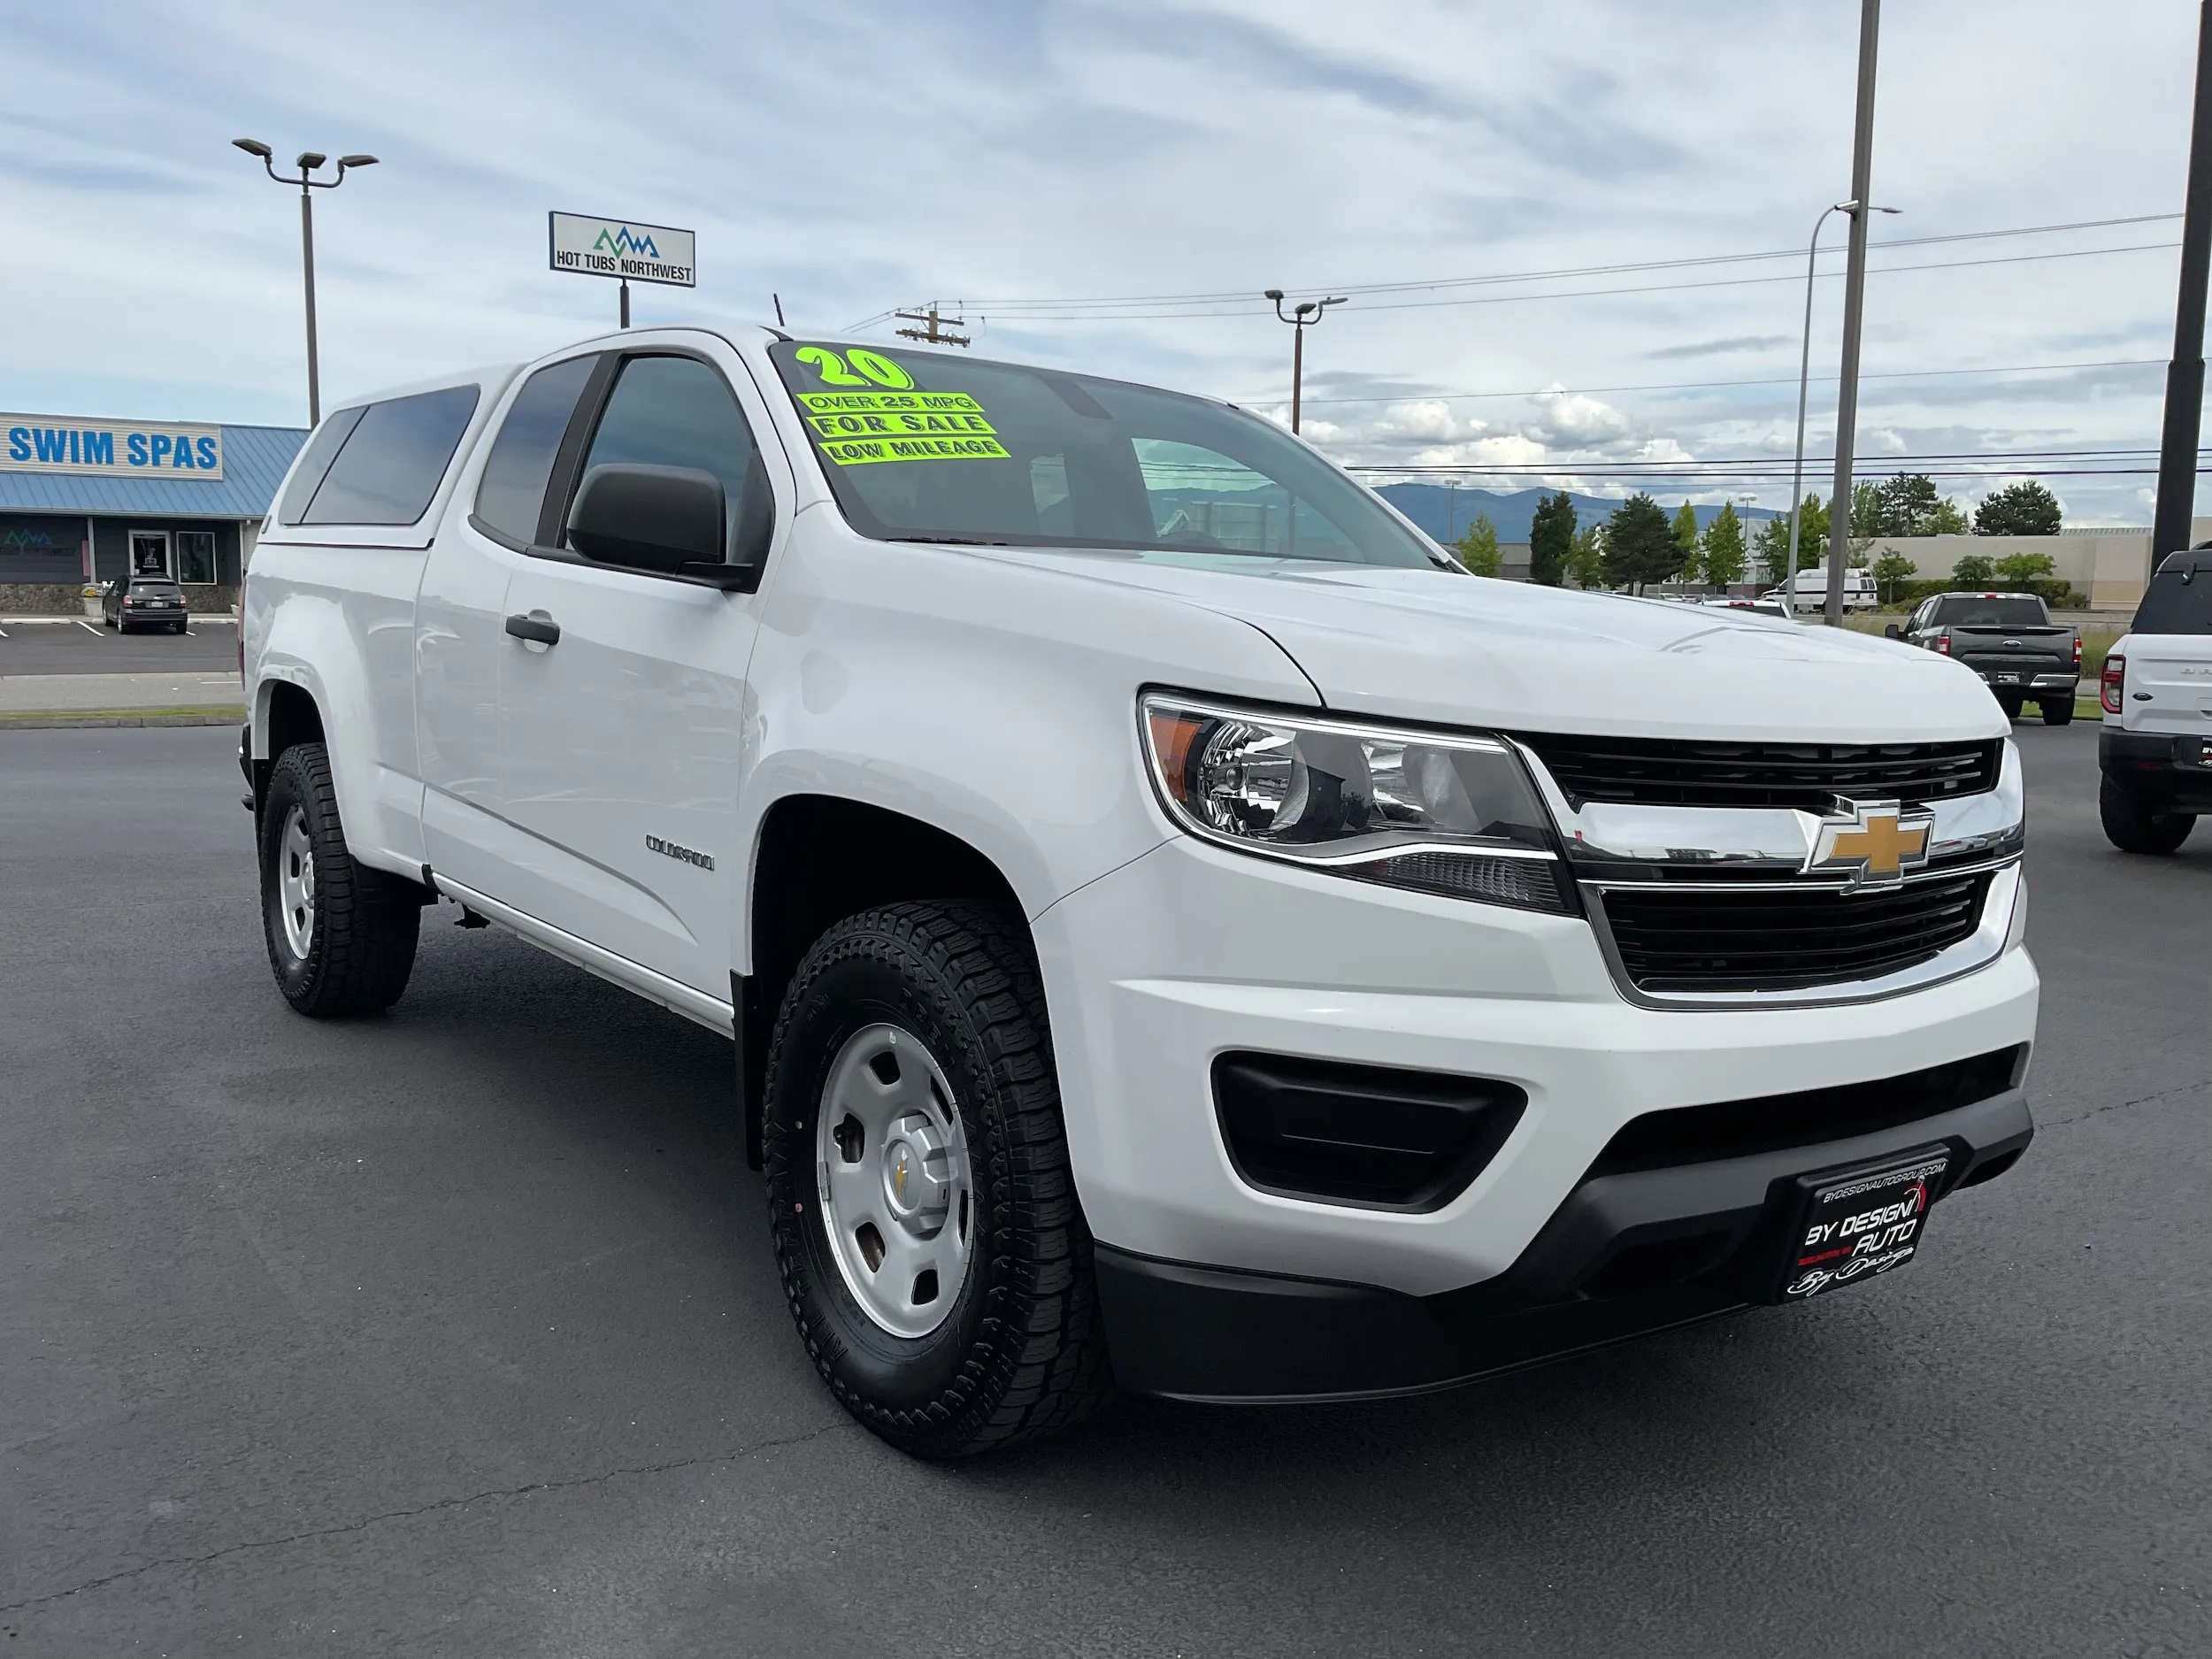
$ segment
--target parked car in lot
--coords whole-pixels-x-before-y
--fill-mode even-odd
[[[124,634],[142,628],[157,627],[180,634],[187,632],[188,614],[182,589],[173,580],[138,577],[128,580],[116,580],[104,585],[102,601],[103,623]]]
[[[424,907],[442,899],[733,1040],[735,1101],[765,1183],[772,1251],[804,1347],[840,1402],[879,1435],[926,1456],[979,1451],[1081,1418],[1110,1388],[1216,1402],[1323,1399],[1421,1390],[1759,1302],[1794,1302],[1886,1276],[1916,1256],[1930,1205],[2008,1169],[2033,1134],[2024,1090],[2039,997],[2024,930],[2022,772],[2001,714],[1959,663],[1779,618],[1472,579],[1400,515],[1294,437],[1228,404],[1082,374],[755,329],[636,330],[348,405],[314,432],[281,488],[245,584],[243,765],[256,819],[268,960],[291,1006],[319,1018],[375,1012],[404,991]]]
[[[1761,601],[1800,611],[1819,611],[1825,608],[1828,570],[1825,565],[1798,572],[1792,593],[1778,585],[1761,595]],[[1878,605],[1879,596],[1870,572],[1862,567],[1847,568],[1843,579],[1843,609],[1847,612],[1874,610]]]
[[[2199,813],[2212,810],[2212,541],[2188,550],[2170,554],[2152,578],[2128,631],[2107,653],[2099,687],[2103,722],[2100,731],[2101,818],[2107,837],[2124,852],[2171,854],[2185,841]]]
[[[2078,628],[2053,622],[2043,599],[2034,595],[2014,593],[1948,593],[1927,599],[1902,626],[1890,624],[1885,634],[1959,661],[1982,677],[2009,718],[2018,719],[2027,701],[2035,700],[2045,725],[2065,726],[2073,720],[2083,646]]]

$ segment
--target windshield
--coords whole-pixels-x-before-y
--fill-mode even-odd
[[[926,353],[781,342],[770,353],[810,432],[841,509],[856,531],[876,539],[1165,550],[1434,569],[1439,561],[1368,492],[1269,423],[1227,406],[1149,388],[1054,371]]]
[[[2032,597],[1969,597],[1941,600],[1932,623],[1937,626],[2000,628],[2033,627],[2047,625],[2049,619],[2040,600]]]

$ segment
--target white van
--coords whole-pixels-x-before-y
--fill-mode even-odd
[[[1823,611],[1825,607],[1829,571],[1825,565],[1797,572],[1793,609],[1798,612]],[[1848,567],[1843,578],[1843,605],[1846,612],[1870,611],[1879,606],[1878,594],[1870,571],[1858,567]],[[1778,585],[1761,597],[1781,604],[1786,598],[1785,588]]]
[[[1888,1275],[1917,1256],[1929,1205],[2008,1169],[2033,1133],[2023,1089],[2039,1000],[2024,933],[2022,773],[2003,714],[1974,673],[1932,653],[1771,618],[1480,580],[1301,440],[1225,403],[1058,370],[749,328],[637,330],[342,406],[311,435],[264,528],[244,595],[245,739],[269,962],[290,1005],[311,1018],[374,1015],[405,990],[423,907],[444,901],[733,1040],[732,1099],[764,1178],[770,1238],[801,1340],[839,1401],[886,1440],[926,1456],[976,1452],[1081,1418],[1112,1389],[1219,1402],[1323,1399],[1422,1390],[1763,1302],[1793,1302]]]

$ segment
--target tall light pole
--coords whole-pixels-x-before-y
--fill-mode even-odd
[[[1788,561],[1783,585],[1786,613],[1794,620],[1794,595],[1798,566],[1805,434],[1809,384],[1810,334],[1818,237],[1828,216],[1839,211],[1857,216],[1860,204],[1852,201],[1832,204],[1817,219],[1809,246],[1804,325],[1801,357],[1801,377],[1790,515]],[[1895,215],[1900,209],[1877,206],[1872,211]]]
[[[2203,349],[2208,273],[2212,273],[2212,5],[2201,11],[2173,356],[2169,367],[2154,511],[2151,567],[2154,573],[2167,555],[2189,546],[2197,475],[2205,370]]]
[[[234,139],[234,146],[263,161],[269,178],[280,184],[299,187],[300,195],[310,426],[319,425],[319,385],[315,292],[311,189],[334,188],[342,182],[348,170],[377,165],[378,157],[360,152],[339,157],[336,176],[327,180],[311,177],[328,159],[320,152],[303,152],[295,159],[299,175],[290,178],[275,173],[271,146],[252,138]]]
[[[1866,260],[1868,219],[1864,212],[1852,213],[1847,253],[1833,483],[1830,509],[1830,557],[1824,608],[1825,625],[1840,628],[1843,619],[1843,585],[1850,530],[1852,465],[1855,434],[1858,373]],[[1880,0],[1862,0],[1851,200],[1863,204],[1871,200],[1870,173]]]
[[[1294,386],[1290,429],[1295,434],[1300,432],[1302,372],[1302,337],[1307,327],[1319,321],[1327,307],[1345,303],[1344,296],[1333,296],[1316,301],[1298,302],[1289,315],[1283,312],[1284,290],[1269,289],[1263,296],[1273,302],[1279,319],[1294,327]]]

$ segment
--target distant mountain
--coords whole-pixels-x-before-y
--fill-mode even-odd
[[[1532,516],[1538,503],[1555,492],[1531,488],[1505,495],[1477,488],[1449,488],[1444,486],[1421,483],[1398,483],[1381,486],[1378,493],[1432,537],[1448,544],[1465,534],[1478,515],[1488,515],[1502,543],[1524,543],[1528,541]],[[1619,503],[1617,500],[1594,497],[1569,492],[1576,510],[1578,528],[1607,518]],[[1770,510],[1738,508],[1740,516],[1755,521],[1782,516]],[[1701,527],[1710,522],[1718,511],[1717,505],[1700,505],[1695,509]],[[1681,497],[1654,492],[1671,514],[1679,507]]]

